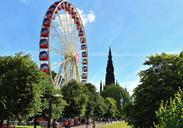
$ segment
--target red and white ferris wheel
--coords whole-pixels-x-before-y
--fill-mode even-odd
[[[65,0],[61,0],[57,2],[56,2],[49,7],[44,18],[42,25],[40,37],[39,50],[40,70],[44,72],[49,74],[51,79],[53,83],[56,87],[59,87],[67,83],[71,80],[75,80],[79,82],[85,83],[87,82],[88,68],[88,55],[86,37],[83,24],[80,16],[76,8],[72,4]]]

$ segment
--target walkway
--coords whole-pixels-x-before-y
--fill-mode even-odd
[[[87,125],[76,126],[71,128],[92,128],[93,128],[93,124],[89,125],[88,126],[88,127],[85,126]],[[110,124],[112,123],[96,123],[96,127],[94,128],[99,128],[97,127],[107,124],[105,125]],[[113,123],[115,123],[114,121]]]

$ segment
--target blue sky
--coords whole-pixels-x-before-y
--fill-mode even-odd
[[[183,0],[114,0],[110,1],[106,0],[70,0],[76,7],[83,11],[83,16],[84,14],[86,22],[85,28],[87,36],[89,59],[89,82],[93,83],[98,87],[101,80],[104,82],[105,78],[105,70],[107,62],[107,56],[110,45],[112,49],[113,59],[116,79],[123,87],[127,87],[131,94],[133,89],[138,85],[139,78],[137,73],[145,68],[142,64],[147,58],[147,56],[157,53],[165,52],[170,53],[179,53],[183,48]],[[39,63],[38,59],[39,49],[39,36],[42,20],[47,9],[54,0],[6,0],[1,1],[0,10],[0,18],[1,16],[0,25],[0,55],[12,55],[17,52],[23,51],[23,52],[31,54],[33,60]],[[94,18],[90,22],[90,17],[86,17],[91,14]]]

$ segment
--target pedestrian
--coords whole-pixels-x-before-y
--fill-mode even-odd
[[[57,121],[55,120],[53,120],[53,124],[52,122],[53,128],[57,128]]]
[[[69,117],[68,123],[68,127],[66,128],[71,128],[71,119]]]

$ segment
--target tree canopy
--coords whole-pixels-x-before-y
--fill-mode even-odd
[[[39,82],[41,82],[43,94],[41,98],[41,102],[42,108],[41,106],[41,111],[40,111],[43,117],[45,117],[47,120],[49,117],[49,100],[52,100],[52,117],[56,119],[61,117],[63,115],[63,111],[66,105],[66,101],[63,98],[63,96],[61,90],[57,88],[55,88],[50,80],[49,75],[48,77],[45,73],[42,77],[42,80]],[[55,96],[55,94],[57,95],[59,96]]]
[[[85,115],[87,118],[92,117],[93,117],[94,113],[94,110],[96,103],[97,94],[95,86],[90,83],[86,83],[88,84],[85,84],[86,90],[85,94],[86,94],[88,98],[87,99],[86,106],[86,110]]]
[[[117,107],[119,111],[122,115],[122,112],[124,108],[130,101],[130,96],[126,89],[125,89],[118,85],[114,84],[111,85],[106,87],[101,93],[101,95],[105,98],[109,97],[114,99],[115,100],[116,100]]]
[[[62,87],[63,99],[67,102],[67,106],[65,108],[64,112],[66,117],[70,117],[83,116],[86,110],[87,95],[85,93],[85,87],[79,83],[75,81],[72,81]]]
[[[145,61],[145,65],[149,68],[139,73],[140,79],[141,84],[136,87],[134,91],[133,98],[134,102],[129,106],[127,111],[130,113],[127,113],[128,119],[128,123],[133,125],[135,127],[148,128],[153,127],[153,123],[157,123],[157,117],[156,119],[155,111],[159,109],[160,104],[162,100],[166,101],[171,97],[173,97],[176,92],[179,88],[183,89],[183,57],[180,53],[180,55],[175,55],[173,54],[171,55],[163,53],[159,55],[153,55],[149,57],[147,61]]]
[[[94,117],[99,118],[105,117],[104,116],[107,110],[105,102],[105,99],[101,96],[98,94],[97,94],[94,101],[95,101],[94,113]]]
[[[156,117],[158,118],[158,122],[156,126],[158,128],[182,128],[183,126],[183,91],[181,90],[179,90],[175,95],[174,99],[172,99],[171,97],[169,102],[162,102],[158,111],[156,111]]]
[[[18,119],[28,114],[33,102],[34,97],[35,95],[33,94],[37,93],[38,98],[39,97],[39,93],[34,91],[40,87],[35,87],[35,85],[39,83],[39,79],[40,79],[39,75],[40,73],[36,65],[31,59],[29,55],[19,53],[14,56],[8,56],[0,57],[0,102],[1,100],[0,105],[1,120],[6,119],[10,117],[14,117]]]
[[[54,88],[48,76],[44,73],[39,70],[36,64],[32,61],[30,56],[20,53],[19,53],[14,56],[8,56],[0,57],[0,112],[0,118],[1,122],[0,123],[2,123],[4,119],[15,118],[21,121],[21,119],[26,119],[26,117],[31,117],[39,113],[43,113],[41,114],[45,115],[49,113],[45,111],[48,110],[48,99],[44,95],[51,94],[49,95],[53,94],[58,90]],[[63,101],[62,96],[59,98],[55,99],[54,103],[53,104],[53,117],[60,117],[66,103]]]
[[[117,107],[116,102],[113,98],[109,98],[109,97],[105,99],[106,108],[105,117],[110,118],[115,117],[117,112]]]

